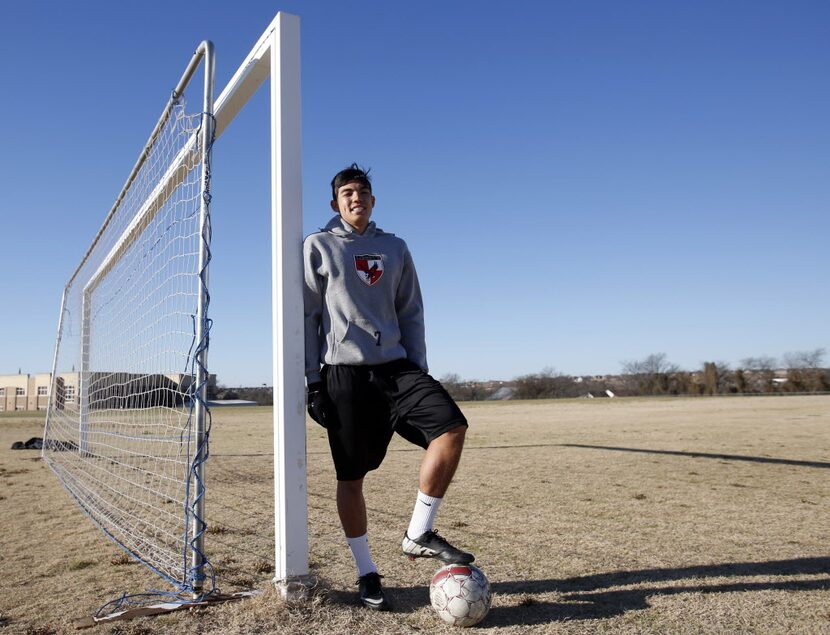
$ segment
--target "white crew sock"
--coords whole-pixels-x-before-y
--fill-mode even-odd
[[[352,538],[346,537],[349,546],[356,564],[358,571],[358,576],[361,577],[369,573],[377,571],[377,568],[371,557],[368,540],[368,533],[361,536]]]
[[[432,530],[434,521],[443,498],[430,497],[419,490],[418,493],[412,517],[406,534],[411,538],[418,538],[424,533]]]

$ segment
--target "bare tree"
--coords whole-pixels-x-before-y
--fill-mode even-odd
[[[823,358],[825,354],[825,348],[818,348],[811,351],[788,352],[784,356],[784,362],[787,369],[787,382],[785,386],[787,390],[795,392],[807,392],[824,391],[828,389],[828,381],[827,372],[821,368]]]
[[[571,397],[578,396],[579,388],[573,378],[560,374],[552,368],[546,368],[542,372],[520,376],[515,381],[514,399],[537,399]]]
[[[772,370],[777,366],[777,362],[776,358],[768,356],[762,356],[758,357],[751,357],[745,358],[740,361],[741,366],[743,369],[761,371]]]
[[[454,400],[459,401],[471,401],[484,400],[487,396],[483,385],[477,381],[464,381],[457,373],[449,373],[440,378],[440,382]]]
[[[677,365],[669,362],[665,353],[654,353],[641,360],[626,361],[622,363],[623,374],[630,376],[631,387],[640,394],[665,394],[679,390],[676,381],[672,382],[672,376],[680,371]]]
[[[737,386],[737,371],[731,368],[730,364],[726,362],[718,361],[716,363],[719,371],[718,386],[718,390],[720,394],[739,393]]]
[[[774,378],[774,370],[777,365],[776,358],[768,356],[762,356],[758,357],[750,357],[742,359],[740,363],[745,372],[741,372],[739,383],[745,387],[744,391],[751,392],[773,392],[775,388],[773,380]]]
[[[678,366],[668,361],[666,353],[655,353],[649,355],[642,360],[627,361],[622,363],[623,373],[635,375],[640,374],[650,375],[659,374],[670,374],[679,370]]]
[[[440,382],[453,399],[457,401],[461,401],[465,400],[462,395],[463,391],[463,386],[461,378],[457,373],[449,373],[440,378]]]
[[[452,394],[453,389],[455,389],[459,386],[461,382],[461,378],[458,374],[454,373],[447,373],[439,379],[440,382],[446,390]]]
[[[789,352],[784,354],[784,365],[789,369],[819,369],[822,365],[822,361],[826,353],[825,348],[818,348],[810,351],[803,351]]]

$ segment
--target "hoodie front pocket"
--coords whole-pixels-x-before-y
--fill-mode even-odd
[[[381,352],[388,348],[397,344],[399,339],[399,334],[384,332],[367,321],[349,321],[345,333],[337,341],[337,357],[344,363],[359,363],[369,360],[374,360],[382,357]]]
[[[349,321],[346,330],[342,337],[338,339],[338,344],[344,344],[348,343],[356,345],[360,348],[369,347],[380,347],[383,338],[381,332],[368,322],[362,321]]]

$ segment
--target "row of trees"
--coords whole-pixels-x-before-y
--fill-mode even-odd
[[[608,391],[620,396],[653,395],[687,395],[752,394],[830,391],[830,370],[822,366],[826,352],[823,347],[812,350],[788,353],[783,356],[781,365],[776,358],[765,356],[744,358],[736,370],[722,362],[705,362],[699,371],[685,371],[668,359],[665,353],[651,354],[640,360],[622,362],[622,374],[598,378],[581,378],[564,375],[551,368],[518,377],[509,382],[488,382],[466,381],[454,373],[443,376],[440,382],[457,401],[473,401],[490,399],[500,389],[514,399],[535,399],[570,398],[588,395],[605,396]],[[242,399],[254,401],[261,405],[273,405],[273,389],[268,386],[241,388],[229,388],[217,383],[214,375],[207,391],[210,399]]]
[[[208,399],[215,400],[242,400],[253,401],[262,406],[267,405],[273,405],[273,388],[269,386],[230,388],[216,383],[211,390],[210,384],[208,387]]]
[[[693,372],[682,371],[678,366],[668,361],[664,353],[652,354],[642,360],[623,362],[622,387],[632,394],[654,395],[669,394],[741,394],[787,392],[817,392],[830,390],[830,371],[821,365],[826,352],[822,347],[813,350],[788,353],[783,357],[783,368],[778,372],[779,365],[776,359],[771,357],[752,357],[741,360],[739,368],[732,370],[728,364],[721,362],[705,362],[701,371]]]
[[[724,362],[705,362],[699,371],[685,371],[667,359],[666,353],[654,353],[640,360],[622,362],[622,374],[598,378],[580,378],[563,375],[550,367],[540,372],[521,376],[508,383],[513,399],[569,398],[588,395],[605,396],[607,390],[619,396],[652,395],[686,395],[755,394],[830,391],[830,369],[821,367],[826,349],[788,353],[783,358],[783,368],[774,357],[752,357],[741,360],[739,368],[733,369]],[[492,398],[494,388],[491,384],[462,381],[458,375],[451,374],[441,378],[442,383],[454,398],[462,401]]]

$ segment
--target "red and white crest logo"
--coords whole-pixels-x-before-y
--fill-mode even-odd
[[[370,286],[374,285],[382,276],[384,270],[382,254],[366,254],[364,255],[357,255],[354,257],[355,261],[355,268],[359,278],[365,283]]]

